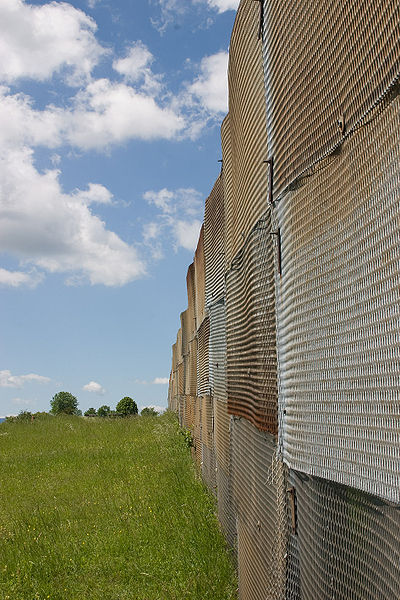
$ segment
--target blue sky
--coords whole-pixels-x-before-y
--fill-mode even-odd
[[[192,260],[206,199],[220,170],[220,124],[227,110],[227,52],[238,0],[72,0],[68,2],[0,0],[0,280],[0,417],[26,410],[48,410],[52,396],[63,389],[77,396],[81,410],[106,404],[113,408],[125,394],[134,398],[140,406],[165,406],[173,342],[179,325],[179,313],[187,307],[185,273]]]

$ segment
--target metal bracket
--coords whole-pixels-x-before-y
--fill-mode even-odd
[[[260,21],[258,35],[258,40],[259,40],[263,39],[264,19],[264,9],[263,0],[254,0],[257,1],[260,3]]]

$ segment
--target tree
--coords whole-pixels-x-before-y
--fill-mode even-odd
[[[159,413],[152,407],[144,407],[141,412],[141,416],[158,416]]]
[[[118,403],[116,407],[116,412],[121,414],[124,416],[133,415],[137,415],[138,413],[138,408],[136,403],[132,398],[128,397],[123,397]]]
[[[102,406],[98,408],[97,415],[100,417],[106,417],[110,415],[111,409],[109,406],[105,405]]]
[[[78,403],[77,398],[68,392],[62,391],[55,394],[51,402],[51,413],[57,415],[61,414],[74,415],[78,414]]]
[[[89,409],[85,411],[84,416],[96,416],[96,409],[94,408],[89,408]]]

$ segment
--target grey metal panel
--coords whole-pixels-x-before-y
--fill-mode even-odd
[[[201,467],[202,477],[207,486],[213,495],[216,496],[217,494],[216,461],[215,452],[213,448],[208,447],[205,443],[202,443],[202,462]]]
[[[223,298],[217,303],[212,305],[209,310],[210,314],[210,333],[209,352],[210,386],[212,395],[216,398],[221,399],[227,399],[226,357],[226,317],[225,302]]]
[[[284,598],[285,588],[287,529],[286,487],[283,463],[277,460],[276,452],[277,448],[275,437],[268,433],[260,431],[245,419],[233,418],[232,434],[233,494],[238,526],[239,593],[241,600],[280,600]]]
[[[205,203],[204,234],[205,270],[206,287],[205,291],[206,299],[206,305],[208,306],[214,303],[225,294],[224,264],[225,242],[224,238],[225,234],[225,218],[224,203],[223,182],[222,171],[221,174],[217,179],[211,192]]]
[[[370,600],[392,600],[400,598],[400,509],[373,496],[357,490],[291,471],[290,478],[296,492],[297,516],[297,531],[299,554],[300,582],[302,600]]]
[[[284,458],[291,468],[352,486],[395,502],[400,502],[400,254],[399,233],[400,211],[400,97],[396,96],[366,128],[361,129],[343,145],[342,152],[329,158],[320,170],[285,197],[278,207],[282,241],[282,278],[278,280],[278,331],[280,371],[280,403],[284,412],[283,428]]]
[[[199,397],[209,395],[210,391],[209,374],[209,348],[210,326],[209,316],[201,322],[202,323],[198,331],[198,357],[197,380],[197,394]]]
[[[217,484],[217,497],[218,517],[220,522],[228,544],[233,550],[237,550],[237,540],[236,517],[234,508],[234,504],[232,492],[232,480],[231,473],[227,473],[224,468],[217,464],[216,478]]]

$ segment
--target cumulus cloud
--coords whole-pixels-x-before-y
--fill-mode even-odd
[[[234,10],[236,11],[239,5],[240,0],[207,0],[208,4],[211,8],[215,8],[217,9],[220,14],[229,10]]]
[[[162,77],[153,73],[150,67],[154,60],[154,57],[146,45],[139,41],[128,47],[126,57],[118,59],[113,62],[113,68],[128,82],[132,82],[140,85],[142,90],[146,93],[153,95],[157,95],[161,91],[162,85],[161,83]]]
[[[32,382],[44,384],[48,383],[52,380],[50,378],[39,375],[32,373],[25,375],[12,375],[11,371],[7,370],[0,370],[0,387],[21,388],[23,387],[25,383],[32,383]]]
[[[10,271],[0,267],[0,286],[10,287],[14,288],[21,287],[25,286],[29,288],[35,288],[38,284],[42,282],[44,278],[44,274],[34,269],[26,272],[22,271]]]
[[[222,51],[202,59],[200,68],[201,72],[198,78],[189,86],[188,90],[205,108],[211,112],[220,113],[226,113],[228,109],[228,93],[227,82],[228,52]]]
[[[0,47],[0,81],[13,82],[20,78],[29,78],[41,81],[51,78],[54,73],[62,73],[69,85],[78,85],[89,78],[91,71],[106,51],[95,39],[96,23],[82,11],[65,2],[53,2],[37,6],[28,4],[23,0],[1,0],[0,5],[0,36],[2,41]]]
[[[30,264],[52,273],[66,273],[70,275],[67,282],[73,284],[88,280],[92,284],[103,284],[107,286],[120,286],[145,274],[145,268],[135,248],[127,244],[112,231],[107,230],[105,223],[97,216],[91,212],[89,204],[94,201],[109,201],[110,195],[103,186],[89,186],[87,191],[65,194],[60,186],[58,170],[51,170],[40,174],[33,165],[33,154],[31,150],[25,148],[0,153],[0,252],[5,252],[18,257],[23,264]]]
[[[144,232],[144,240],[148,243],[150,247],[154,247],[154,239],[170,238],[174,249],[177,250],[181,247],[190,251],[194,251],[196,247],[201,226],[203,209],[203,202],[201,194],[196,190],[192,188],[180,188],[176,190],[170,190],[164,188],[158,191],[148,190],[143,196],[147,203],[154,206],[158,209],[157,221],[145,225]],[[158,245],[158,251],[161,251]]]
[[[153,381],[152,383],[156,385],[165,385],[169,383],[169,378],[167,377],[156,377]]]
[[[106,391],[100,384],[94,381],[90,381],[88,384],[84,385],[82,389],[89,392],[94,393],[98,395],[104,395]]]

